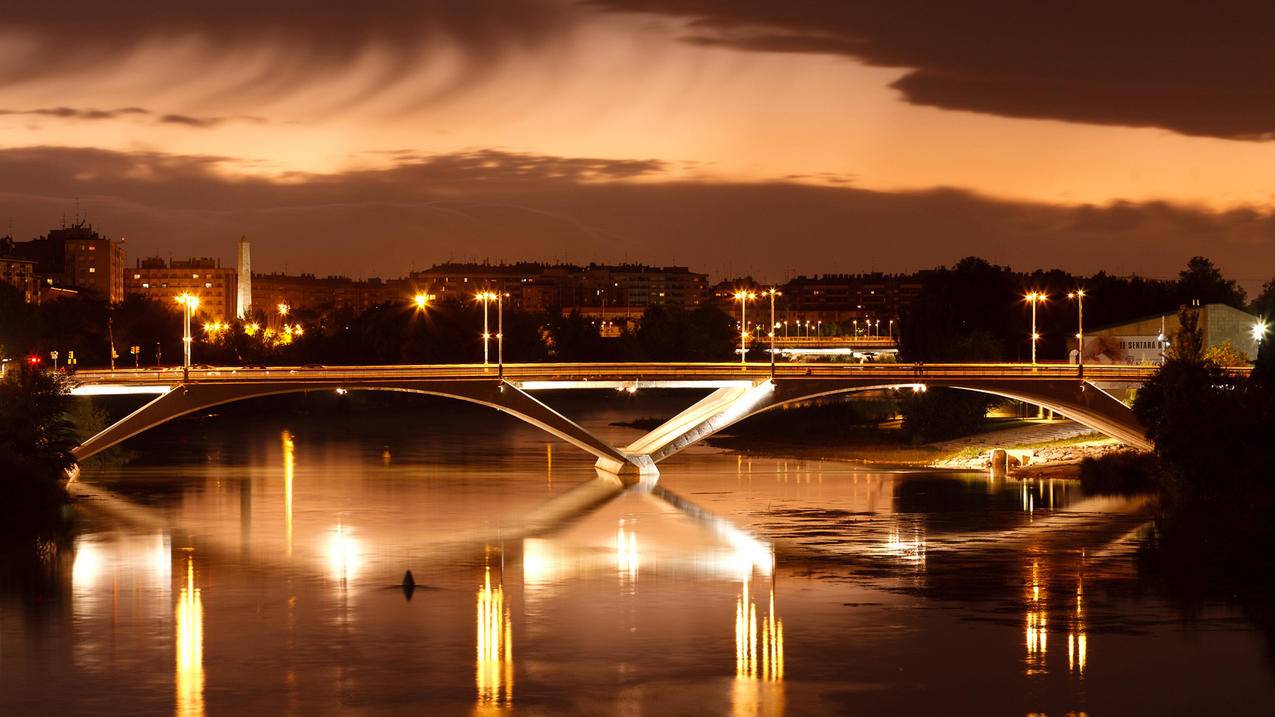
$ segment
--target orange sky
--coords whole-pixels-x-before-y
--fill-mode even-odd
[[[701,27],[676,13],[638,14],[550,2],[556,13],[534,38],[517,37],[518,28],[465,27],[404,50],[401,37],[379,43],[373,26],[337,61],[296,51],[297,38],[262,35],[229,45],[214,31],[202,37],[198,19],[179,18],[80,61],[7,77],[0,87],[0,149],[59,147],[221,158],[217,172],[294,181],[364,169],[393,168],[408,151],[413,157],[492,149],[520,154],[664,162],[660,170],[628,181],[720,183],[787,182],[892,192],[952,187],[991,199],[1062,205],[1165,201],[1210,213],[1242,208],[1268,213],[1275,184],[1275,143],[1183,134],[1170,129],[1017,117],[912,103],[892,85],[910,71],[908,67],[868,66],[860,57],[838,52],[768,52],[721,43],[687,42]],[[49,42],[36,18],[28,25],[0,26],[0,62],[32,62]],[[340,18],[300,40],[315,44],[341,32]],[[114,117],[86,117],[89,110],[107,111]]]

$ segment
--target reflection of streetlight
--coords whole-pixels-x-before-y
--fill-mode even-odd
[[[1032,310],[1031,315],[1031,361],[1032,365],[1036,365],[1037,361],[1037,345],[1040,335],[1037,330],[1037,305],[1047,300],[1047,295],[1042,292],[1033,292],[1028,293],[1024,298],[1031,306]]]
[[[747,341],[748,337],[746,318],[746,306],[747,302],[756,299],[756,293],[744,290],[740,290],[734,294],[734,298],[740,302],[741,308],[740,333],[741,335],[741,368],[746,364]]]
[[[498,583],[493,587],[489,565],[485,570],[484,581],[476,594],[476,683],[479,703],[508,705],[512,697],[512,631],[510,610],[505,605],[503,585]]]

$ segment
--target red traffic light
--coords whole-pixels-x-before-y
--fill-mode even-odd
[[[30,355],[27,360],[30,365],[34,366],[38,365],[42,363],[42,358],[37,355]]]

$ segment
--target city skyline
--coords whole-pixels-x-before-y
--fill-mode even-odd
[[[716,276],[751,274],[773,282],[797,273],[897,272],[980,254],[1000,264],[1169,277],[1190,255],[1208,255],[1252,292],[1275,259],[1269,178],[1275,132],[1265,80],[1248,57],[1269,44],[1270,10],[1257,5],[1218,13],[1096,6],[1024,12],[1002,2],[961,9],[795,3],[780,8],[712,2],[601,0],[595,2],[425,3],[354,13],[334,4],[262,8],[105,8],[91,2],[17,8],[0,23],[7,42],[0,124],[0,209],[17,236],[34,235],[79,200],[97,224],[140,247],[170,247],[174,256],[229,255],[219,244],[245,234],[255,241],[257,263],[327,274],[388,275],[394,267],[482,257],[696,265]]]

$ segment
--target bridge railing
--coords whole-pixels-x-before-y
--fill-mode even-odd
[[[864,364],[809,363],[803,364],[780,364],[774,368],[777,378],[802,378],[873,377],[900,383],[923,383],[928,379],[987,378],[1079,378],[1078,366],[1065,364],[984,363],[978,364]],[[565,363],[505,364],[504,377],[511,381],[542,380],[601,381],[747,378],[760,381],[771,374],[767,363],[733,363],[668,362],[664,363]],[[332,382],[383,379],[496,379],[498,366],[475,364],[428,364],[422,365],[352,366],[285,366],[262,368],[225,367],[190,369],[191,382],[229,382],[263,380],[284,380]],[[76,373],[73,379],[82,384],[173,385],[183,383],[183,371],[178,368],[163,370],[148,369],[86,370]],[[1137,382],[1146,380],[1157,368],[1153,366],[1087,365],[1082,376],[1090,381]],[[1248,374],[1246,368],[1227,369],[1230,375],[1238,377]]]

